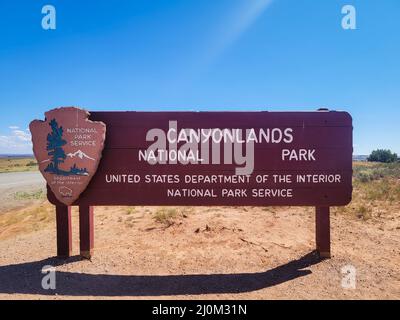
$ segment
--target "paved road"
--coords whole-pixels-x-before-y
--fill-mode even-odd
[[[42,187],[45,183],[45,182],[40,172],[18,172],[16,173],[0,173],[0,193],[2,193],[5,189],[18,187],[35,186]]]
[[[0,213],[10,209],[17,208],[26,205],[29,201],[14,200],[14,196],[16,192],[34,192],[40,189],[44,190],[46,185],[44,180],[40,172],[19,172],[15,173],[0,173]]]

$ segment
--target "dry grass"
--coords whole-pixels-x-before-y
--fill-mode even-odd
[[[0,173],[13,172],[37,171],[38,170],[38,166],[36,160],[33,158],[0,158]]]
[[[176,217],[177,219],[178,214],[178,210],[174,208],[165,208],[163,207],[157,210],[156,210],[153,217],[155,221],[164,225],[168,227],[174,224]]]
[[[39,230],[55,220],[55,212],[53,207],[46,201],[38,205],[26,208],[26,209],[8,212],[0,215],[0,240],[5,239],[19,234],[23,234]]]
[[[354,163],[353,168],[353,201],[346,207],[335,208],[334,212],[342,214],[346,214],[364,220],[368,220],[374,218],[384,218],[395,210],[399,211],[400,203],[400,163],[385,164],[377,163]]]
[[[165,227],[169,227],[173,225],[180,219],[186,218],[191,214],[194,212],[194,208],[190,207],[180,207],[176,208],[172,207],[162,207],[157,209],[156,209],[154,213],[153,214],[153,219],[157,222],[165,226]]]
[[[400,163],[394,163],[386,164],[382,163],[360,162],[355,162],[353,165],[353,177],[356,182],[363,182],[363,183],[371,181],[378,180],[385,178],[400,179]]]
[[[136,212],[136,208],[134,207],[128,207],[126,210],[126,215],[131,215],[135,213]]]

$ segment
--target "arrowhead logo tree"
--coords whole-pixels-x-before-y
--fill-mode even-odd
[[[45,170],[45,172],[52,172],[50,173],[60,174],[59,165],[61,163],[63,163],[66,158],[66,155],[62,147],[66,145],[68,142],[62,139],[63,133],[63,128],[58,126],[57,120],[53,119],[50,123],[51,129],[52,127],[52,132],[48,134],[47,139],[47,146],[46,150],[49,151],[48,155],[52,157],[50,163]]]

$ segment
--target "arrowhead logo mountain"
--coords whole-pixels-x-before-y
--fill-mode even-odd
[[[45,121],[36,120],[30,123],[30,130],[32,134],[33,151],[39,165],[39,169],[56,197],[60,202],[66,205],[72,205],[86,188],[97,170],[101,157],[104,146],[106,131],[106,125],[101,122],[94,122],[89,120],[90,112],[74,107],[62,107],[45,113]]]
[[[83,158],[89,159],[95,161],[95,159],[90,157],[83,152],[84,151],[79,150],[74,153],[71,153],[67,154],[67,156],[72,158],[77,157],[81,159],[85,159]]]

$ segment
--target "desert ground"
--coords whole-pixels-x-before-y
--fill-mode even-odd
[[[55,211],[46,200],[40,183],[31,189],[15,191],[13,201],[8,206],[3,203],[0,215],[0,299],[249,299],[400,299],[400,164],[386,165],[356,163],[354,169],[354,191],[352,204],[343,208],[332,208],[331,223],[332,259],[320,260],[315,252],[315,219],[314,208],[278,207],[95,207],[95,250],[91,261],[79,258],[79,238],[77,209],[73,213],[73,257],[63,260],[56,258]],[[48,264],[56,267],[56,290],[45,290],[41,288],[42,268]],[[354,266],[356,273],[355,288],[342,287],[346,266]]]
[[[0,156],[0,173],[15,172],[24,172],[37,171],[38,167],[37,163],[34,158],[22,157],[21,158],[3,157]]]

